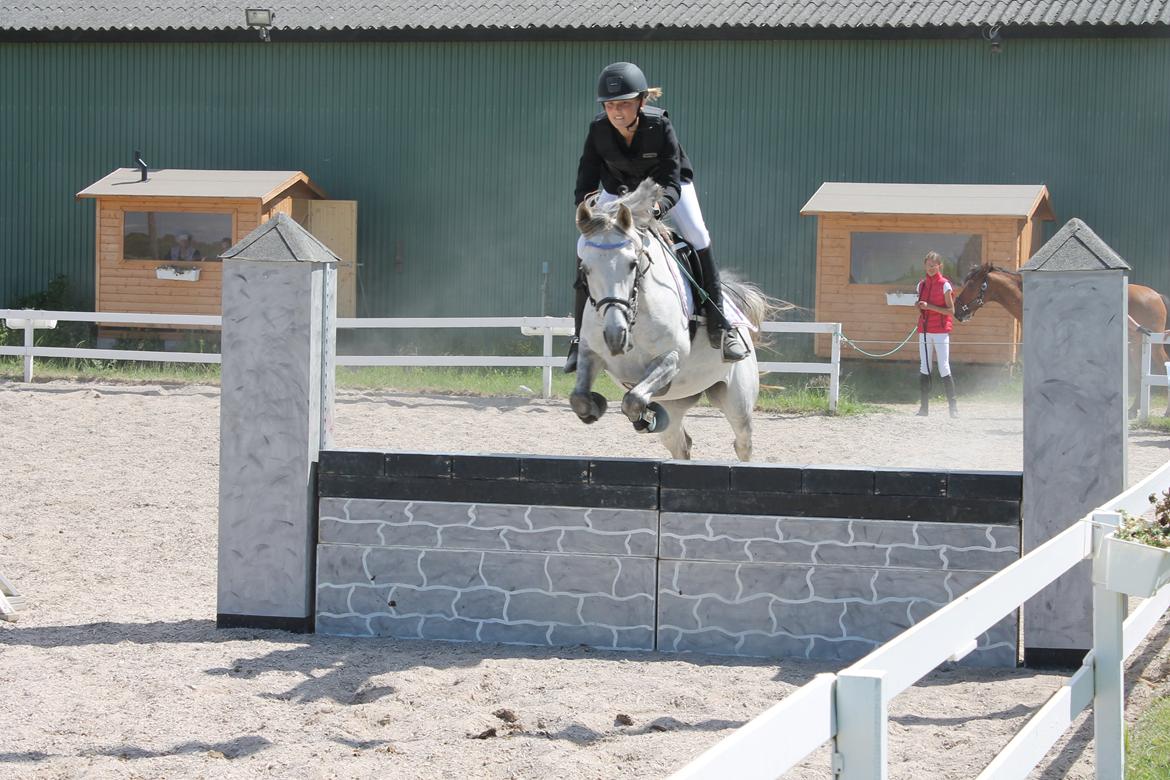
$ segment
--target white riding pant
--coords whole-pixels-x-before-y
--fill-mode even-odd
[[[940,377],[948,377],[951,372],[949,361],[949,333],[920,333],[918,338],[920,355],[920,373],[928,375],[931,373],[931,353],[933,353]]]
[[[701,210],[693,182],[682,182],[680,199],[668,213],[667,217],[681,236],[697,251],[710,247],[710,237]],[[603,189],[599,192],[598,204],[602,204],[615,200],[618,196]]]

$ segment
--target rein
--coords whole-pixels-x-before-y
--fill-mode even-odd
[[[608,297],[596,301],[590,292],[587,298],[599,315],[604,316],[606,308],[616,306],[622,308],[627,312],[628,327],[632,329],[636,320],[638,310],[639,294],[642,279],[653,262],[653,258],[646,249],[647,240],[644,234],[642,247],[638,250],[634,280],[630,298]],[[623,248],[633,243],[633,238],[614,243],[602,243],[588,240],[584,242],[585,246],[597,249],[610,251]],[[645,267],[640,263],[641,257],[646,257],[647,261]]]

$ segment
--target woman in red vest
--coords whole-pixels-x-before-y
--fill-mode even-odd
[[[954,311],[954,296],[951,282],[941,274],[942,258],[937,252],[930,251],[924,259],[925,277],[917,284],[919,317],[918,325],[920,353],[920,407],[917,416],[927,416],[929,412],[929,399],[931,392],[931,354],[933,353],[946,392],[951,417],[958,417],[954,384],[949,363],[949,339]]]

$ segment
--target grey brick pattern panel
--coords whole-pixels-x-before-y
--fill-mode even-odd
[[[779,517],[771,516],[662,512],[660,524],[660,557],[664,559],[835,565],[982,571],[996,572],[1019,558],[1019,529],[1012,526],[848,519]]]
[[[797,657],[820,660],[853,661],[865,655],[992,575],[982,572],[782,564],[663,560],[660,565],[657,642],[658,650],[764,657]],[[977,666],[1015,666],[1017,649],[1017,619],[1013,613],[978,638],[977,647],[962,663]]]
[[[657,553],[658,514],[655,510],[489,504],[394,500],[327,498],[319,499],[319,539],[321,543],[518,552],[570,553],[591,555],[655,557]]]
[[[646,649],[848,661],[861,657],[1018,558],[1021,474],[520,456],[332,450],[320,454],[317,630],[333,634]],[[966,663],[1013,666],[1016,659],[1017,619],[1013,614],[984,634]]]
[[[559,646],[581,644],[604,648],[649,650],[654,648],[656,562],[652,558],[363,546],[340,544],[318,545],[317,632],[345,636],[372,636]]]

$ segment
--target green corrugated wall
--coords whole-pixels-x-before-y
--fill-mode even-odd
[[[718,257],[781,297],[810,306],[814,291],[815,219],[799,217],[799,208],[823,181],[1046,183],[1059,221],[1080,216],[1136,268],[1132,279],[1170,292],[1170,39],[1007,40],[1003,53],[993,56],[984,41],[970,40],[591,43],[0,44],[0,304],[42,288],[61,271],[92,299],[94,205],[72,195],[116,167],[129,165],[137,147],[153,167],[303,169],[334,198],[358,200],[362,315],[495,315],[539,312],[541,262],[552,266],[549,313],[567,313],[575,236],[571,196],[583,132],[594,110],[594,76],[609,60],[635,59],[665,91],[665,100],[698,173],[698,186]]]

